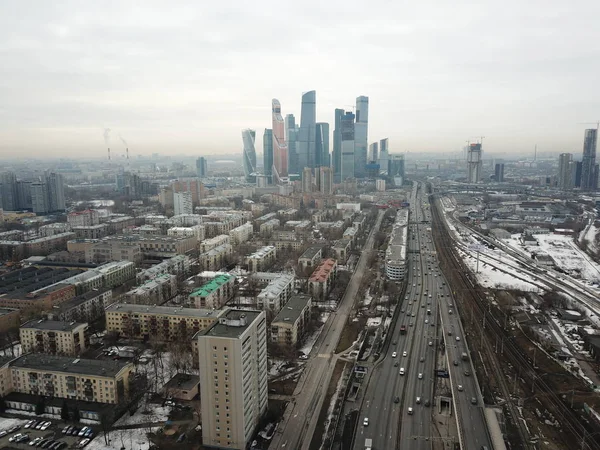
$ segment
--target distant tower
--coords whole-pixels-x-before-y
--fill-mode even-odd
[[[379,147],[379,157],[380,173],[386,176],[388,171],[389,149],[389,139],[385,138],[380,140]]]
[[[595,179],[597,179],[597,174],[595,169],[596,163],[597,135],[598,129],[585,129],[584,140],[582,164],[581,183],[581,188],[585,190],[595,190],[597,187],[597,181],[595,184]]]
[[[468,177],[467,178],[468,183],[480,183],[482,176],[482,143],[472,143],[469,147],[467,158]]]
[[[280,103],[277,99],[273,99],[272,102],[272,156],[272,164],[273,170],[271,170],[274,179],[277,183],[283,177],[287,176],[288,172],[288,146],[285,137],[285,122],[281,114],[281,107]],[[265,166],[265,174],[267,170]]]
[[[333,171],[331,167],[321,167],[317,170],[319,170],[319,178],[318,176],[319,183],[318,190],[324,195],[331,195],[333,192]]]
[[[359,96],[356,100],[356,112],[355,135],[354,163],[355,167],[355,178],[364,178],[366,175],[367,153],[368,145],[368,123],[369,101],[368,97],[364,96]]]
[[[256,160],[255,141],[256,131],[251,129],[246,129],[242,131],[243,147],[243,165],[244,175],[247,182],[254,183],[256,180]]]
[[[314,90],[302,94],[301,117],[301,121],[299,130],[297,147],[298,163],[298,169],[301,170],[305,167],[315,168],[316,164],[315,137],[316,137],[316,92]]]
[[[500,182],[504,182],[504,163],[496,163],[495,166],[495,181]]]
[[[341,172],[341,128],[342,118],[346,112],[342,109],[335,109],[334,114],[334,120],[333,143],[332,161],[332,165],[334,172],[334,176],[335,182],[339,183],[341,180],[340,176]]]
[[[197,177],[200,178],[206,178],[208,173],[207,165],[207,161],[205,157],[198,157],[196,161],[196,169]]]
[[[327,123],[320,122],[316,124],[315,153],[316,151],[316,167],[330,166],[329,143],[329,124]]]
[[[285,116],[285,125],[286,141],[288,148],[288,159],[287,157],[288,164],[287,173],[299,174],[300,170],[298,167],[298,155],[297,151],[298,139],[298,127],[296,126],[295,117],[292,113]]]
[[[355,116],[352,112],[347,111],[342,118],[341,123],[341,164],[340,179],[342,182],[349,178],[355,178],[355,121],[354,123]]]
[[[373,163],[377,163],[378,161],[378,144],[379,143],[375,142],[371,144],[370,144],[369,148],[368,161]]]
[[[265,129],[263,136],[263,156],[264,174],[266,175],[268,184],[271,184],[273,181],[274,157],[274,141],[273,130],[269,129]]]
[[[312,169],[308,167],[305,167],[302,172],[302,192],[305,193],[311,193],[312,191],[312,183],[313,185]]]

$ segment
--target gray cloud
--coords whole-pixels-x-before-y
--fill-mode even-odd
[[[326,1],[309,0],[299,3],[275,1],[236,2],[78,2],[74,0],[53,2],[27,1],[0,4],[0,154],[77,155],[83,149],[104,156],[105,144],[98,130],[109,126],[134,140],[139,153],[176,149],[195,153],[232,152],[240,149],[239,129],[249,127],[260,129],[270,126],[270,99],[280,98],[283,112],[299,115],[301,92],[316,88],[319,120],[332,122],[334,107],[352,104],[357,95],[370,96],[370,140],[389,136],[392,150],[456,150],[472,135],[485,134],[488,151],[519,152],[537,143],[548,151],[580,150],[584,126],[577,123],[597,120],[600,112],[597,76],[600,71],[600,31],[596,25],[600,5],[590,0],[569,2],[547,1],[462,2]]]

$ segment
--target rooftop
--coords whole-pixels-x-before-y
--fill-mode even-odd
[[[300,259],[307,259],[311,260],[315,258],[322,250],[322,248],[321,247],[313,246],[314,247],[310,247],[301,255]]]
[[[263,258],[270,253],[274,251],[275,251],[275,246],[272,246],[268,245],[270,246],[265,246],[261,248],[252,254],[248,256],[248,259],[259,259]]]
[[[106,312],[116,312],[114,311],[129,313],[140,313],[160,315],[167,315],[185,317],[194,317],[203,318],[210,317],[217,318],[224,312],[221,310],[213,310],[193,308],[158,306],[141,305],[120,303],[114,303],[106,308]]]
[[[193,291],[190,295],[192,297],[200,296],[201,297],[208,296],[213,292],[217,290],[229,281],[234,277],[228,274],[220,274],[199,288]]]
[[[111,360],[81,359],[65,356],[60,356],[41,354],[28,354],[18,358],[11,363],[11,367],[15,367],[29,369],[44,371],[53,371],[78,375],[84,375],[110,377],[114,377],[124,368],[131,363]]]
[[[306,294],[296,294],[290,298],[290,299],[273,320],[272,324],[279,322],[291,323],[295,323],[301,315],[303,311],[311,300],[311,296]]]
[[[236,339],[234,338],[240,338],[242,335],[261,314],[264,316],[264,312],[255,310],[245,310],[227,309],[224,313],[219,319],[219,320],[202,332],[201,336],[219,337]]]
[[[61,304],[54,307],[54,311],[64,311],[70,309],[88,301],[101,295],[112,290],[104,288],[94,289],[83,294],[61,303]]]
[[[19,311],[18,309],[6,308],[0,308],[0,316],[3,316],[14,312],[15,311]]]
[[[164,386],[163,389],[180,389],[190,391],[196,387],[199,383],[200,379],[198,375],[193,375],[180,373],[176,373]]]
[[[326,259],[314,270],[309,280],[313,282],[324,282],[328,277],[330,273],[336,265],[336,260],[332,259]]]
[[[86,324],[82,323],[74,322],[59,321],[39,319],[35,319],[25,323],[26,324],[21,325],[21,328],[42,330],[55,331],[72,331],[81,326]]]

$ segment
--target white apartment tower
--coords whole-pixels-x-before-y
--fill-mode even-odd
[[[182,192],[177,192],[173,194],[174,204],[174,215],[193,214],[192,192],[187,191]]]
[[[203,446],[227,449],[245,449],[250,440],[261,417],[267,410],[268,391],[267,384],[267,344],[266,315],[264,311],[229,309],[209,328],[199,333],[198,342],[203,441]]]

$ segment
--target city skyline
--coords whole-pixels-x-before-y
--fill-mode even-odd
[[[355,11],[340,13],[338,6],[315,3],[301,12],[282,4],[280,14],[285,20],[259,12],[270,8],[196,6],[187,2],[168,9],[165,4],[141,10],[117,4],[108,11],[98,5],[82,5],[67,1],[57,5],[39,4],[33,12],[24,3],[0,7],[4,74],[0,86],[4,103],[0,111],[0,156],[67,157],[84,153],[106,155],[103,129],[112,129],[110,144],[117,154],[125,151],[125,138],[132,157],[161,151],[200,155],[238,152],[240,128],[260,129],[269,128],[269,99],[277,97],[286,112],[300,117],[299,93],[313,88],[319,96],[316,114],[318,120],[334,125],[334,108],[347,108],[362,92],[370,98],[370,136],[389,136],[396,152],[439,152],[459,149],[465,140],[478,133],[487,136],[486,151],[517,154],[537,146],[550,152],[578,152],[583,123],[597,121],[600,100],[595,92],[595,75],[598,71],[598,29],[590,25],[596,5],[588,2],[585,15],[568,5],[550,4],[543,9],[511,1],[502,5],[395,5],[357,5]],[[256,66],[249,63],[265,52],[284,55],[275,63],[292,65],[297,69],[283,77],[273,77],[275,62]],[[479,23],[486,23],[485,38],[479,36]],[[341,29],[350,29],[354,32],[341,38]],[[249,68],[240,80],[239,68]],[[369,17],[357,26],[356,17]],[[335,26],[328,25],[335,12]]]

